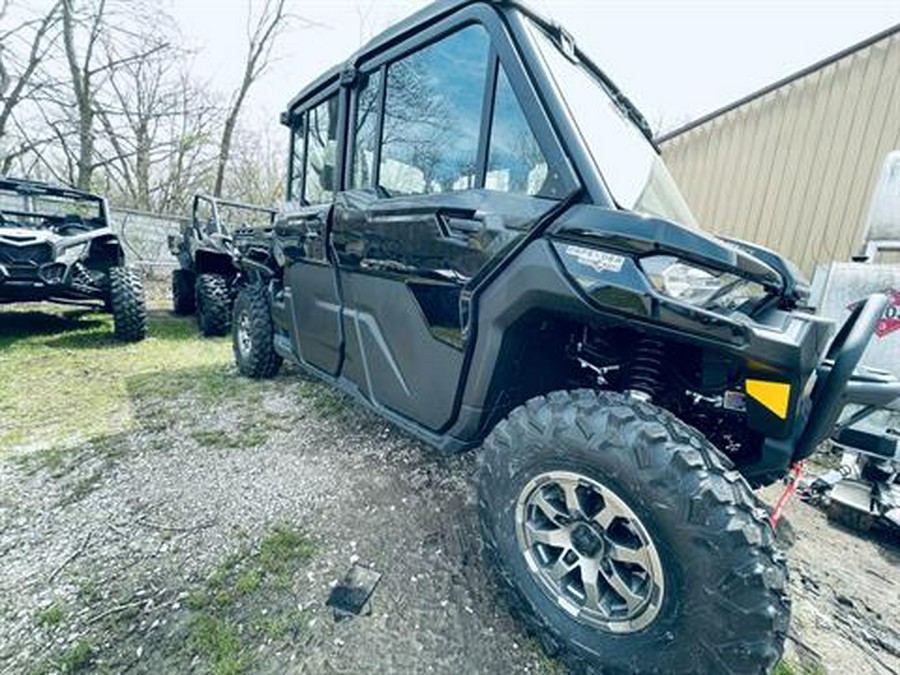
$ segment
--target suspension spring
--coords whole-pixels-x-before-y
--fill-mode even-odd
[[[661,340],[651,337],[641,337],[635,347],[629,371],[627,390],[642,393],[652,398],[660,392],[662,384],[661,376],[665,354],[664,344]]]

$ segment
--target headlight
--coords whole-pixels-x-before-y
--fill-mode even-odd
[[[70,264],[79,260],[88,248],[90,242],[84,242],[86,243],[77,244],[64,249],[57,258],[57,261],[67,264]]]
[[[674,299],[694,305],[710,309],[736,310],[749,301],[759,299],[767,295],[766,290],[762,285],[731,273],[699,267],[680,260],[672,256],[653,256],[641,259],[641,266],[652,284],[658,291]]]

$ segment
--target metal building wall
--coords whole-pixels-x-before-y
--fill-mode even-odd
[[[660,138],[662,154],[704,229],[757,242],[784,253],[809,274],[819,262],[847,259],[858,250],[879,171],[888,152],[900,148],[900,25],[710,115]]]

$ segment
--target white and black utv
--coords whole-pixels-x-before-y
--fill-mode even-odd
[[[124,250],[119,238],[111,229],[106,201],[101,197],[84,191],[25,180],[0,177],[0,303],[37,302],[43,301],[105,308],[113,314],[115,336],[126,341],[139,341],[146,336],[147,315],[141,279],[137,271],[126,266]]]

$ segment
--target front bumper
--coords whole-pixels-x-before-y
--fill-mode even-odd
[[[786,438],[766,438],[763,442],[759,461],[743,472],[751,483],[764,484],[779,478],[790,465],[811,455],[820,444],[831,436],[845,407],[849,405],[877,408],[890,406],[900,399],[900,380],[886,372],[857,368],[889,300],[884,294],[874,294],[852,311],[832,342],[824,359],[816,369],[814,383],[807,398],[799,401],[791,435]]]
[[[33,300],[37,301],[55,298],[66,298],[77,300],[94,298],[102,294],[102,290],[95,286],[92,279],[83,272],[75,269],[75,264],[69,264],[57,261],[43,263],[21,264],[0,264],[0,302],[17,302]]]

